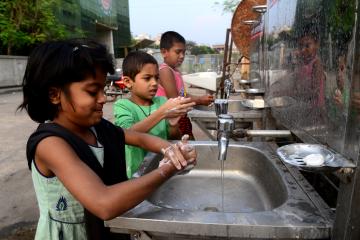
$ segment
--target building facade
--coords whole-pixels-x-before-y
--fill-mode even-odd
[[[108,46],[109,50],[116,58],[123,57],[126,53],[127,47],[131,45],[131,39],[129,13],[129,5],[128,0],[62,0],[60,8],[55,10],[55,14],[61,23],[65,25],[68,31],[70,31],[73,37],[84,35],[82,36],[92,38]]]

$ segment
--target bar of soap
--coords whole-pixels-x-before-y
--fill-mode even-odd
[[[253,102],[253,107],[256,108],[264,108],[264,100],[260,99],[254,99]]]
[[[304,157],[303,161],[304,161],[306,165],[311,166],[319,166],[323,165],[325,160],[323,156],[320,154],[310,154],[305,157]]]

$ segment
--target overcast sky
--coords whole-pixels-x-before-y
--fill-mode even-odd
[[[209,45],[218,44],[224,44],[225,42],[226,29],[231,27],[232,14],[222,12],[222,5],[214,5],[215,0],[129,0],[130,26],[132,35],[136,36],[140,34],[147,34],[151,37],[155,37],[163,32],[170,30],[173,30],[178,32],[186,38],[186,40],[192,40],[199,44],[205,44]]]

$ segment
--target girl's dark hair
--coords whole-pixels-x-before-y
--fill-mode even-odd
[[[123,75],[128,77],[135,81],[135,77],[142,69],[145,64],[154,64],[158,66],[158,64],[155,58],[149,54],[142,51],[133,51],[128,54],[123,61],[122,67]]]
[[[23,90],[23,102],[17,109],[26,109],[31,119],[40,123],[54,119],[58,112],[58,106],[51,103],[49,95],[50,88],[61,88],[66,94],[68,85],[73,82],[80,82],[90,75],[95,77],[97,68],[106,73],[114,73],[113,59],[105,46],[94,41],[86,39],[69,39],[71,40],[53,41],[43,43],[36,47],[29,56],[22,84]]]
[[[175,42],[177,42],[181,43],[186,44],[186,42],[185,38],[178,33],[174,31],[167,31],[161,35],[160,44],[160,49],[169,49],[173,46]]]

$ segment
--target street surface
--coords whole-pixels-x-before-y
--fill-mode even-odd
[[[26,152],[25,148],[27,139],[37,125],[27,116],[26,112],[17,112],[16,109],[21,102],[22,98],[22,92],[13,92],[0,94],[0,181],[0,238],[16,227],[33,225],[36,221],[38,217],[38,210],[30,173],[26,160]]]

